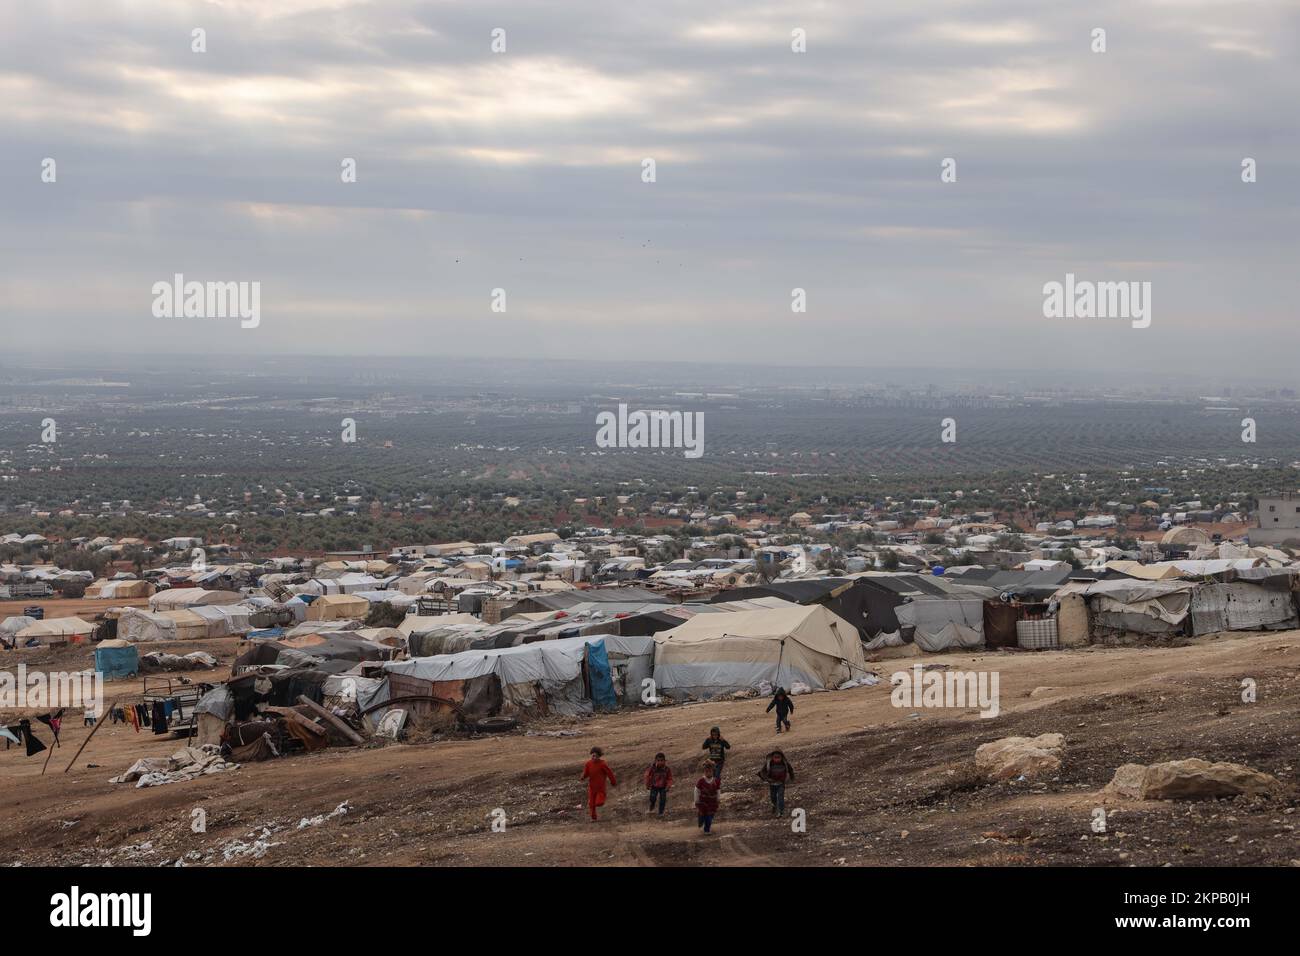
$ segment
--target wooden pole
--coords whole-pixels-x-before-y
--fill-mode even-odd
[[[106,718],[110,717],[112,709],[121,697],[114,699],[106,710],[96,722],[94,727],[63,772],[67,773],[75,763],[77,759],[98,730],[106,721]]]

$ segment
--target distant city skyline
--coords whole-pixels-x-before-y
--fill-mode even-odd
[[[282,355],[482,357],[825,367],[1033,370],[1037,373],[1204,377],[1207,385],[1257,378],[1294,386],[1300,271],[1294,266],[1300,194],[1294,95],[1300,87],[1300,9],[1288,2],[1102,2],[1071,10],[1017,0],[881,6],[664,2],[647,6],[576,2],[537,6],[307,0],[149,3],[122,14],[104,5],[13,5],[0,12],[0,263],[1,368],[22,352],[55,364],[63,353],[260,357]],[[1073,276],[1088,282],[1150,282],[1150,327],[1120,319],[1044,318],[1044,286]],[[255,329],[228,318],[157,318],[152,287],[179,274],[199,282],[259,283],[261,316]],[[807,312],[791,312],[793,290],[805,290]],[[1244,160],[1254,160],[1258,181],[1243,182]],[[940,181],[951,157],[957,180]]]

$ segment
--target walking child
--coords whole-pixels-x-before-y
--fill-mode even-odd
[[[759,775],[769,785],[769,793],[774,815],[784,815],[785,784],[794,782],[794,769],[779,748],[768,754]]]
[[[603,758],[603,751],[598,746],[590,749],[590,758],[584,766],[582,778],[587,780],[588,794],[588,806],[592,822],[597,820],[597,809],[606,802],[606,781],[612,786],[617,786],[615,775]]]
[[[667,764],[665,754],[661,752],[656,754],[653,762],[646,770],[644,776],[645,785],[649,792],[649,811],[653,813],[657,801],[658,807],[658,815],[662,817],[665,811],[667,793],[673,784],[673,777],[671,769]]]
[[[783,724],[786,731],[791,730],[791,724],[788,718],[795,708],[794,702],[782,687],[778,687],[766,710],[770,713],[775,707],[776,713],[776,733],[781,733]]]
[[[695,805],[697,812],[697,827],[701,828],[705,834],[710,833],[713,820],[719,807],[719,791],[721,782],[716,773],[716,767],[712,759],[705,759],[703,766],[703,774],[697,781],[695,787]]]

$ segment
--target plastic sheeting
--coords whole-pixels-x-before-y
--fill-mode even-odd
[[[1287,629],[1297,627],[1297,615],[1291,592],[1273,589],[1246,582],[1230,583],[1208,583],[1198,586],[1192,596],[1190,607],[1194,635],[1235,630]]]
[[[967,649],[984,647],[984,601],[980,598],[958,598],[918,597],[895,608],[900,626],[914,626],[913,641],[920,650],[932,653],[943,651],[953,647]]]
[[[603,640],[577,637],[495,649],[471,651],[383,664],[386,672],[405,675],[434,683],[471,680],[490,675],[496,677],[500,685],[503,702],[516,709],[529,709],[535,705],[538,691],[543,692],[550,711],[562,714],[590,713],[593,701],[615,702]],[[592,685],[592,698],[587,697],[583,676],[583,662],[588,662]],[[589,656],[589,647],[597,647],[595,663]]]

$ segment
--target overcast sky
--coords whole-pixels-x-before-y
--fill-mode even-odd
[[[1300,344],[1299,248],[1300,6],[1287,0],[1049,3],[1038,0],[899,2],[398,2],[56,0],[0,5],[0,318],[7,347],[179,352],[488,355],[932,366],[1009,365],[1291,370]],[[1127,320],[1043,318],[1043,285],[1070,272],[1085,280],[1152,282],[1152,326],[1135,330]],[[189,280],[261,282],[261,326],[243,330],[236,319],[154,318],[152,284],[180,272]],[[1257,160],[1258,182],[1241,182],[1242,158]],[[791,313],[793,288],[806,289],[808,313]],[[357,183],[341,182],[341,161],[356,158]],[[957,182],[939,181],[944,158],[957,160]],[[492,289],[506,289],[506,313],[491,311]],[[191,52],[193,29],[206,30],[206,53]],[[57,182],[41,182],[45,157],[56,160]],[[1106,29],[1106,53],[1093,53],[1093,28]],[[642,182],[643,158],[655,159],[657,182]],[[505,30],[506,52],[492,53],[492,29]],[[791,51],[793,30],[806,30],[806,53]]]

